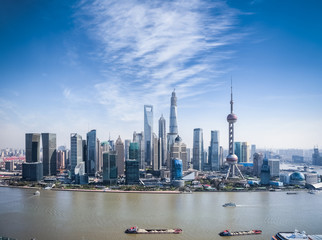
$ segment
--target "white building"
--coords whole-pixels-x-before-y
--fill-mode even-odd
[[[280,173],[280,161],[277,159],[269,159],[268,162],[268,164],[270,168],[270,176],[273,177],[279,177]]]

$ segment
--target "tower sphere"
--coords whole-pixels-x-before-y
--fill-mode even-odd
[[[238,159],[238,157],[234,154],[230,154],[226,157],[226,161],[229,163],[237,163]]]
[[[227,121],[230,123],[235,123],[237,120],[237,116],[234,114],[232,113],[227,116]]]

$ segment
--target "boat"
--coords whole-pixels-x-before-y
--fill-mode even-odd
[[[236,207],[236,204],[232,202],[228,202],[230,203],[225,203],[225,204],[221,206],[225,207]]]
[[[34,195],[39,196],[40,194],[41,193],[37,190],[38,191],[34,192]]]
[[[290,195],[291,194],[297,194],[297,192],[289,192],[285,193]]]
[[[229,230],[225,230],[219,233],[219,235],[223,237],[228,236],[234,236],[251,235],[255,235],[260,234],[263,232],[260,230],[256,230],[244,231],[240,231],[230,232]]]
[[[305,231],[301,232],[300,233],[296,228],[294,232],[278,232],[276,235],[272,236],[271,240],[300,240],[298,239],[307,240],[318,240],[322,239],[322,235],[307,235]]]
[[[136,226],[134,227],[132,227],[125,230],[125,233],[132,234],[178,234],[182,233],[182,229],[177,228],[173,229],[141,229]]]

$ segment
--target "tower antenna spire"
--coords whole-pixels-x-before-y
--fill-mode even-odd
[[[233,94],[232,81],[232,76],[231,79],[231,102],[230,100],[231,108],[231,113],[233,113]]]

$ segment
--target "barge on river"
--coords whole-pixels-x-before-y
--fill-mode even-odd
[[[137,227],[132,227],[125,230],[125,233],[134,234],[178,234],[182,233],[182,229],[177,228],[173,229],[141,229]]]
[[[225,230],[225,231],[219,233],[219,235],[224,237],[227,236],[235,236],[250,235],[254,235],[261,234],[262,232],[261,230],[257,230],[243,231],[230,232],[229,230]]]

